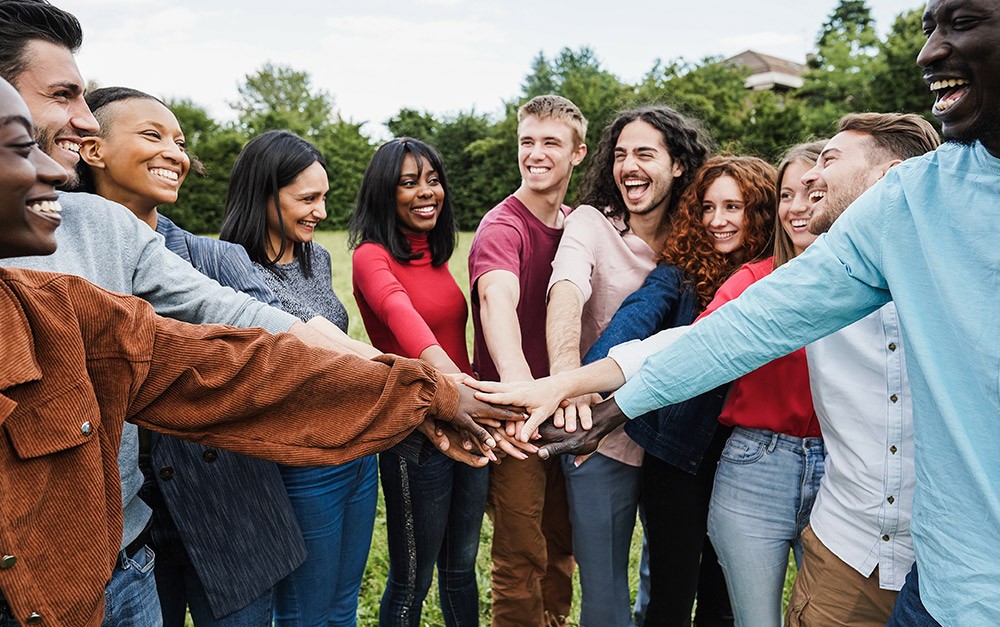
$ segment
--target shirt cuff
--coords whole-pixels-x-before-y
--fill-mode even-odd
[[[448,376],[440,372],[436,372],[436,388],[434,397],[428,409],[428,413],[436,418],[449,422],[457,415],[459,404],[459,395],[457,384]]]
[[[643,340],[632,340],[613,347],[609,351],[608,356],[615,361],[622,371],[626,381],[630,380],[634,375],[638,373],[642,366],[649,357],[671,345],[689,330],[691,326],[680,326],[661,331]]]

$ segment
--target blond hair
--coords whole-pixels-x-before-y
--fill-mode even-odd
[[[519,108],[517,114],[517,118],[519,125],[526,117],[533,116],[540,120],[553,119],[563,122],[570,128],[574,135],[574,145],[584,144],[587,128],[587,121],[580,110],[572,101],[557,95],[548,94],[534,97]]]
[[[787,150],[780,161],[776,183],[777,189],[777,198],[774,242],[773,268],[777,268],[796,256],[793,243],[790,237],[783,227],[780,219],[777,215],[777,209],[781,201],[781,189],[783,182],[783,178],[788,167],[794,163],[803,163],[813,167],[817,160],[828,140],[819,140],[796,145]]]

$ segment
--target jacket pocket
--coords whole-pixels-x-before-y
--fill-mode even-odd
[[[17,411],[4,422],[3,426],[19,459],[31,459],[71,449],[91,441],[96,442],[101,421],[97,402],[89,381],[80,381],[52,397],[23,411]]]

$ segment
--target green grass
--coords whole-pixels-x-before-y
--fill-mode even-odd
[[[386,541],[384,503],[380,488],[372,545],[359,599],[358,624],[363,627],[377,626],[378,610],[388,571],[388,551]],[[333,288],[345,305],[350,317],[349,334],[356,339],[368,340],[353,295],[351,280],[351,257],[345,232],[319,231],[316,240],[331,252],[333,267]],[[490,551],[493,529],[489,517],[484,517],[476,569],[480,595],[480,625],[490,625]],[[466,261],[473,233],[460,233],[458,246],[450,263],[450,269],[460,287],[468,294],[468,270]],[[436,578],[423,606],[422,624],[431,627],[444,625],[438,601]],[[632,543],[629,578],[631,596],[634,601],[638,583],[639,556],[641,545],[641,528],[637,521]],[[574,603],[569,620],[569,625],[579,625],[579,575],[575,573],[573,578],[574,592]],[[790,559],[790,567],[786,578],[784,603],[787,602],[794,576],[794,564]],[[471,348],[472,330],[471,321],[467,327],[467,337]],[[187,626],[193,625],[188,617]]]

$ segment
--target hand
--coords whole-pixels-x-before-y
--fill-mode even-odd
[[[576,431],[578,418],[581,429],[588,430],[592,427],[592,419],[591,406],[599,403],[603,400],[600,395],[595,393],[578,396],[562,402],[553,415],[553,426],[564,428],[566,432],[571,433]]]
[[[518,439],[527,443],[537,428],[555,412],[565,397],[556,377],[546,377],[532,381],[519,381],[507,383],[479,381],[467,381],[467,385],[476,389],[476,399],[495,404],[522,406],[530,413],[528,420],[518,431]]]
[[[426,436],[431,444],[438,450],[450,458],[473,467],[482,467],[488,464],[490,460],[486,457],[471,453],[463,447],[463,437],[454,429],[437,424],[433,419],[427,418],[416,428]]]
[[[474,390],[466,385],[458,385],[459,399],[458,407],[454,416],[437,416],[438,419],[450,423],[452,427],[460,431],[468,431],[478,443],[489,449],[496,448],[497,442],[480,422],[490,425],[498,425],[503,422],[523,419],[523,414],[511,408],[495,406],[476,399]]]
[[[539,431],[543,440],[548,442],[539,448],[538,455],[543,459],[547,459],[553,455],[563,454],[586,455],[595,452],[604,438],[627,420],[615,401],[611,398],[592,407],[593,425],[591,429],[572,433],[557,428],[553,425],[545,424],[540,427]]]
[[[514,437],[506,435],[501,429],[491,428],[490,431],[498,443],[498,447],[502,453],[520,460],[528,459],[528,455],[533,455],[537,453],[538,447],[531,443],[522,442]]]

